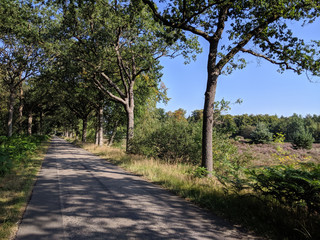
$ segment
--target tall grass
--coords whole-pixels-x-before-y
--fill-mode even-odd
[[[31,193],[38,172],[41,166],[44,155],[49,145],[47,138],[38,136],[39,137],[15,137],[14,140],[9,140],[5,143],[10,146],[9,142],[13,141],[15,145],[11,147],[22,150],[20,151],[11,151],[9,156],[13,164],[11,169],[0,177],[0,239],[5,240],[13,238],[18,226],[18,223],[21,218]],[[27,144],[29,146],[33,146],[32,150],[28,147],[24,146]]]

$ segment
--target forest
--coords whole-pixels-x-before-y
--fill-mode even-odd
[[[154,180],[182,196],[208,209],[265,235],[281,239],[315,239],[320,237],[320,232],[316,225],[320,223],[320,115],[293,115],[289,117],[270,115],[228,115],[231,104],[227,100],[215,101],[215,92],[219,76],[246,67],[245,55],[253,55],[278,66],[280,72],[292,71],[299,75],[305,72],[315,77],[320,77],[320,40],[315,40],[308,44],[295,36],[285,21],[314,22],[320,15],[319,1],[251,1],[183,1],[177,0],[160,2],[145,0],[120,1],[94,0],[45,1],[29,0],[0,0],[0,130],[0,191],[3,186],[1,179],[17,174],[18,169],[28,168],[28,157],[35,153],[38,146],[53,134],[95,151],[121,151],[119,163],[140,175],[149,168],[152,172],[152,164],[148,162],[139,170],[130,169],[130,164],[136,164],[138,156],[168,168],[168,164],[180,169],[169,174],[166,179]],[[170,113],[156,107],[157,103],[170,101],[162,77],[160,59],[165,57],[172,58],[182,55],[188,63],[202,50],[197,40],[199,36],[209,42],[208,77],[203,109],[195,110],[188,116],[183,108]],[[169,182],[178,176],[189,186],[173,186]],[[262,224],[267,217],[269,227]],[[225,33],[227,41],[221,41]]]

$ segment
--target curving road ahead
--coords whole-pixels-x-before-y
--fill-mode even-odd
[[[59,138],[54,137],[45,159],[31,198],[16,236],[16,240],[65,239],[87,240],[92,239],[255,239],[249,235],[196,207],[182,199],[138,177],[128,173],[113,165],[93,155],[82,149],[76,147]]]

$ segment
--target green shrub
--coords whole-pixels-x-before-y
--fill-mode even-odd
[[[34,153],[40,143],[48,138],[47,136],[14,136],[9,138],[1,136],[0,139],[0,176],[10,173],[14,166],[18,166],[18,165],[26,163],[30,154]]]
[[[3,136],[0,136],[0,176],[2,176],[10,172],[13,166],[12,161],[11,159],[10,161],[8,150],[6,143],[7,141],[7,137]]]
[[[133,151],[135,153],[162,159],[171,162],[179,162],[195,164],[199,165],[201,158],[201,142],[202,130],[200,122],[193,122],[181,121],[174,119],[168,119],[163,122],[153,120],[152,123],[146,122],[136,128],[133,144]],[[213,173],[224,186],[226,191],[230,188],[234,191],[240,191],[243,187],[244,168],[250,160],[250,156],[245,153],[239,154],[238,149],[232,142],[228,135],[215,130],[213,133]],[[209,172],[201,167],[197,167],[192,174],[195,178],[204,176]]]
[[[241,154],[239,153],[238,149],[232,142],[229,138],[229,135],[214,132],[213,137],[213,164],[214,174],[217,178],[224,186],[224,191],[232,191],[236,193],[244,189],[246,180],[244,172],[245,168],[253,158],[245,152]]]
[[[305,127],[304,121],[301,115],[294,114],[293,116],[288,119],[288,121],[286,129],[286,139],[290,141],[293,141],[294,136],[297,131],[304,131]]]
[[[292,144],[294,148],[300,149],[298,148],[307,149],[311,149],[314,141],[314,139],[311,133],[307,131],[303,128],[304,129],[300,129],[293,134]]]
[[[0,152],[0,176],[3,176],[11,171],[12,167],[13,167],[12,160],[10,160],[9,156],[5,154],[2,152]]]
[[[256,128],[251,134],[251,138],[254,143],[267,143],[272,141],[272,134],[269,130],[265,123],[261,122],[259,123],[258,123]]]
[[[143,125],[136,129],[135,136],[132,143],[132,148],[134,153],[142,154],[148,156],[159,158],[167,161],[174,162],[199,163],[201,158],[201,123],[189,123],[186,121],[181,121],[174,119],[170,119],[165,122],[156,122],[147,128],[148,125]]]
[[[246,139],[250,139],[251,137],[252,132],[256,129],[255,128],[254,126],[246,125],[247,126],[242,126],[240,129],[240,134],[238,134]]]
[[[273,142],[277,144],[283,144],[285,140],[285,135],[281,132],[276,132],[278,133],[274,134],[273,138]]]
[[[204,167],[196,166],[198,167],[196,167],[190,171],[188,173],[192,175],[193,177],[200,178],[205,178],[210,172]]]
[[[315,212],[320,213],[320,166],[315,166],[310,169],[296,169],[291,166],[281,166],[283,165],[249,171],[250,179],[254,181],[251,184],[253,190],[266,196],[270,196],[278,200],[283,205],[291,207],[306,207],[310,213]]]

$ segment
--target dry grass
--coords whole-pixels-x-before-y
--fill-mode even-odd
[[[34,183],[36,179],[37,174],[40,169],[45,153],[48,149],[49,143],[43,143],[39,148],[34,156],[27,160],[28,164],[23,167],[16,167],[12,173],[0,178],[0,239],[2,240],[13,239],[18,227],[18,224],[21,219],[29,198],[31,194]]]

